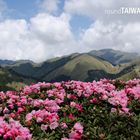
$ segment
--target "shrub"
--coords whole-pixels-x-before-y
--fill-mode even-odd
[[[0,131],[0,139],[21,139],[25,140],[36,139],[60,140],[58,139],[65,140],[138,140],[140,137],[140,80],[131,80],[127,82],[102,79],[104,80],[89,82],[72,81],[56,83],[39,83],[23,87],[19,92],[15,91],[0,92],[0,122],[1,126]],[[4,129],[7,127],[9,129]]]

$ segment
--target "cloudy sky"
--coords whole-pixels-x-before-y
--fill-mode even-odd
[[[129,7],[140,8],[140,1],[138,0],[83,0],[0,0],[0,59],[12,59],[10,60],[29,59],[38,62],[40,62],[53,57],[65,55],[75,52],[86,52],[90,50],[95,50],[109,48],[131,52],[140,52],[140,14],[120,14],[116,13],[112,14],[106,13],[107,10],[118,10],[122,7]]]

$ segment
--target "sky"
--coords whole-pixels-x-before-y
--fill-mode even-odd
[[[18,60],[22,59],[27,59],[32,60],[36,62],[41,62],[54,57],[58,57],[69,54],[77,52],[87,52],[91,50],[97,50],[109,48],[120,50],[127,52],[140,52],[140,13],[128,13],[126,10],[123,14],[119,11],[122,7],[126,9],[131,8],[140,9],[140,1],[138,0],[99,0],[0,0],[0,59]]]

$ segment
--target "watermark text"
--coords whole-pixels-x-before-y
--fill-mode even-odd
[[[140,8],[128,7],[122,7],[119,9],[109,9],[105,10],[105,14],[121,14],[119,15],[123,14],[121,15],[127,15],[140,14]]]

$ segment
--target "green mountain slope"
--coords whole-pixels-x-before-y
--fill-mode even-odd
[[[118,72],[118,68],[113,66],[113,65],[108,62],[103,60],[99,58],[94,57],[88,54],[80,54],[75,57],[62,66],[57,69],[56,69],[50,73],[43,77],[45,78],[42,79],[50,81],[51,80],[55,81],[56,79],[63,80],[63,78],[77,80],[81,80],[83,81],[87,79],[88,77],[88,71],[93,70],[104,70],[106,72],[110,73],[114,73]]]
[[[131,70],[128,72],[119,77],[118,79],[127,80],[136,78],[140,78],[140,59],[137,59],[135,60],[130,63],[129,64],[125,69],[128,69],[128,67],[131,67]]]
[[[106,58],[95,55],[92,53],[85,53],[81,54],[77,53],[71,55],[60,57],[54,58],[46,61],[39,64],[37,64],[31,61],[26,60],[18,61],[13,64],[7,65],[0,69],[5,69],[5,71],[2,77],[8,82],[16,81],[17,82],[22,82],[26,83],[29,81],[50,81],[48,82],[57,81],[78,80],[87,81],[98,80],[102,78],[115,79],[121,79],[126,80],[140,77],[140,60],[138,56],[134,57],[134,55],[132,52],[132,57],[128,58],[130,59],[126,59],[131,54],[129,53],[125,53],[109,49],[107,50],[100,50],[100,54],[102,51],[102,54],[106,56]],[[115,63],[120,63],[116,66]],[[105,60],[105,59],[109,59],[110,61]],[[110,63],[111,60],[114,64]],[[126,62],[128,63],[123,63]]]
[[[110,49],[103,49],[101,50],[94,50],[89,52],[89,54],[93,55],[94,56],[98,56],[110,62],[115,65],[123,63],[128,63],[132,61],[137,58],[139,58],[140,60],[140,56],[136,53],[132,53],[124,52],[116,50]]]
[[[12,70],[21,75],[32,78],[32,79],[36,78],[34,79],[39,80],[43,79],[44,75],[47,75],[56,69],[57,69],[65,64],[73,58],[71,57],[75,57],[72,55],[68,56],[55,59],[51,59],[44,62],[40,64],[34,64],[30,62],[24,63],[17,63],[13,65],[8,66],[7,68]]]
[[[28,78],[25,77],[20,75],[12,70],[7,69],[2,67],[0,67],[0,91],[10,90],[12,89],[13,91],[16,87],[16,86],[20,84],[20,85],[24,85],[24,83],[28,83],[35,82],[35,80]]]

